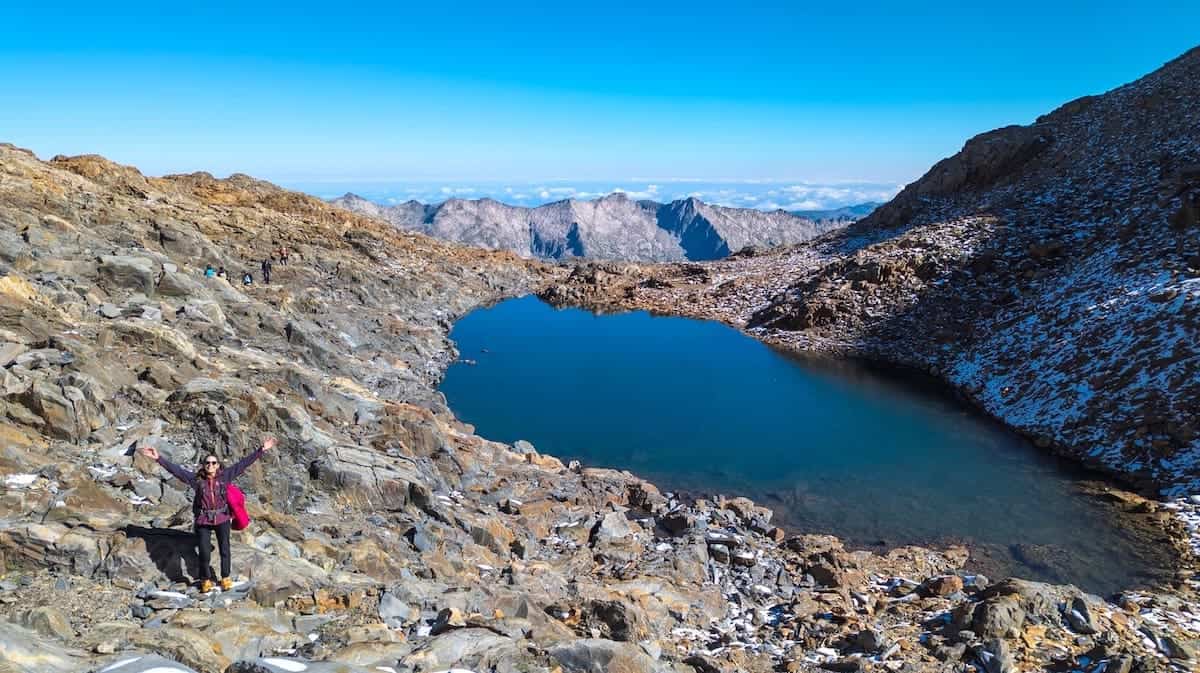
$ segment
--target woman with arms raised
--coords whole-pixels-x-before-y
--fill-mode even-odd
[[[261,448],[229,467],[223,468],[215,455],[206,455],[198,472],[192,472],[172,462],[163,456],[153,447],[145,446],[141,448],[142,453],[155,461],[174,476],[194,490],[193,511],[195,516],[194,525],[200,565],[200,589],[203,594],[211,591],[214,585],[210,570],[211,547],[211,533],[215,530],[220,557],[221,573],[220,586],[226,591],[232,588],[230,549],[231,514],[228,499],[228,486],[264,453],[277,445],[274,437],[266,437]]]

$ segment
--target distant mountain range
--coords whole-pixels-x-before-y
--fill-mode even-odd
[[[531,208],[504,204],[492,199],[453,199],[431,206],[414,200],[387,207],[351,193],[331,200],[332,204],[362,214],[383,219],[400,228],[474,246],[512,251],[521,255],[550,259],[581,257],[612,260],[651,261],[709,260],[722,258],[748,246],[770,247],[801,242],[851,223],[873,210],[877,204],[864,204],[836,210],[791,213],[781,210],[772,211],[716,206],[691,197],[666,203],[631,199],[619,192],[594,200],[567,199]]]

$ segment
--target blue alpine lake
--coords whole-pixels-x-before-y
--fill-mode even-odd
[[[631,313],[598,316],[578,309],[556,309],[530,296],[475,311],[458,322],[451,333],[461,357],[447,372],[441,388],[455,414],[487,438],[508,442],[527,439],[541,452],[591,465],[630,470],[665,489],[698,496],[745,495],[776,511],[775,522],[793,531],[836,534],[855,547],[879,549],[906,544],[966,544],[972,551],[971,567],[987,574],[1072,583],[1102,594],[1148,583],[1161,565],[1105,502],[1079,492],[1088,475],[1042,452],[924,378],[852,363],[800,359],[783,354],[721,323]]]

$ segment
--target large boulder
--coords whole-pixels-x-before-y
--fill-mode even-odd
[[[430,492],[425,479],[412,461],[392,457],[370,449],[354,446],[335,446],[328,449],[323,456],[310,466],[311,475],[325,486],[340,493],[361,505],[379,507],[394,511],[400,510],[411,504],[426,507],[430,500]]]
[[[105,665],[96,669],[94,673],[196,673],[195,669],[155,654],[127,653],[122,653]]]
[[[15,673],[76,673],[87,667],[84,653],[69,649],[35,632],[5,621],[0,621],[0,670]]]
[[[66,614],[52,606],[41,606],[28,611],[21,615],[21,621],[22,625],[43,635],[66,641],[72,638],[75,633]]]
[[[34,380],[21,396],[20,402],[44,422],[43,430],[46,434],[62,439],[75,440],[80,437],[81,431],[73,406],[61,387],[53,384],[46,380]]]
[[[549,652],[550,656],[560,664],[567,673],[607,673],[611,671],[620,671],[624,673],[655,673],[655,662],[636,645],[601,639],[582,639],[551,648]]]
[[[253,659],[241,660],[235,662],[227,669],[226,673],[377,673],[367,668],[342,662],[308,661],[299,659],[280,657],[262,657]]]
[[[60,524],[20,522],[14,523],[0,522],[0,548],[8,558],[18,558],[36,565],[57,567],[82,575],[90,576],[101,567],[109,547],[107,539],[84,529],[72,529]]]
[[[474,670],[495,670],[494,666],[487,665],[488,662],[516,655],[512,639],[482,628],[463,628],[446,632],[422,646],[400,662],[410,670],[433,671],[467,668]],[[515,670],[510,667],[500,670]]]
[[[156,274],[159,266],[153,259],[146,257],[125,255],[100,256],[98,270],[102,279],[115,288],[126,288],[141,292],[149,297],[154,293],[156,285]]]
[[[203,292],[203,287],[200,281],[192,275],[178,270],[165,272],[157,285],[157,290],[160,295],[174,297],[189,297]]]

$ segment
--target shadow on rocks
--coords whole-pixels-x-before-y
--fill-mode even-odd
[[[173,582],[186,582],[193,578],[199,577],[199,559],[194,536],[191,532],[166,528],[154,528],[131,525],[122,529],[128,538],[143,540],[152,561],[161,573]]]

